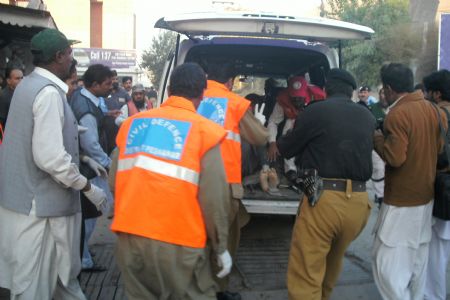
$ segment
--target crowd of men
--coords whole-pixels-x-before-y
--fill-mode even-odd
[[[441,136],[441,129],[448,130],[446,111],[450,108],[450,72],[444,70],[433,73],[423,79],[425,91],[415,90],[413,73],[407,66],[393,62],[380,69],[381,87],[378,103],[369,98],[370,87],[363,86],[358,89],[359,104],[351,100],[357,85],[353,75],[342,69],[330,69],[323,89],[309,84],[303,75],[290,77],[287,87],[274,94],[276,101],[266,125],[265,105],[244,98],[232,92],[235,73],[231,65],[219,60],[202,67],[194,63],[185,63],[175,68],[170,77],[167,99],[156,109],[155,93],[147,94],[144,87],[125,76],[120,88],[116,72],[103,65],[90,65],[79,83],[71,47],[77,41],[69,40],[58,30],[47,29],[32,37],[31,48],[35,70],[24,78],[21,69],[9,69],[6,75],[7,86],[0,97],[0,121],[4,132],[0,151],[0,287],[9,289],[12,299],[85,299],[77,277],[81,271],[102,271],[106,268],[95,263],[87,245],[99,215],[106,214],[113,219],[111,229],[117,234],[116,259],[123,276],[128,299],[242,299],[238,293],[229,291],[229,277],[239,244],[241,228],[250,220],[243,204],[241,141],[268,151],[261,165],[263,172],[277,172],[268,166],[279,156],[285,159],[285,176],[294,182],[306,173],[311,180],[303,182],[303,194],[292,237],[287,276],[289,299],[329,299],[341,271],[345,251],[366,225],[372,207],[365,184],[372,179],[380,208],[374,234],[372,270],[376,285],[384,299],[446,299],[446,274],[450,245],[450,222],[433,218],[434,181],[437,171],[447,171],[448,161],[436,169],[445,141]],[[287,120],[280,135],[277,131],[281,120]],[[272,188],[279,183],[272,175]]]

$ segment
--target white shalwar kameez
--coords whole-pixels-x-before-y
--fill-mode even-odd
[[[373,170],[371,178],[371,181],[373,186],[374,192],[378,199],[379,198],[383,198],[384,196],[384,185],[385,167],[385,163],[377,153],[374,149],[372,152],[372,160]]]
[[[432,237],[429,248],[429,253],[425,293],[425,300],[444,300],[447,298],[446,283],[446,271],[450,256],[450,221],[441,220],[437,218],[433,218],[434,223],[432,227]]]
[[[9,289],[11,293],[11,299],[24,300],[34,299],[39,300],[86,300],[76,277],[81,269],[80,252],[81,212],[69,216],[53,217],[36,217],[35,212],[36,204],[33,199],[29,215],[22,214],[0,207],[0,286]],[[64,123],[64,109],[60,94],[54,86],[49,85],[42,89],[38,94],[33,104],[33,111],[34,123],[32,145],[33,158],[36,165],[51,176],[62,185],[79,191],[86,185],[87,179],[80,174],[77,166],[71,162],[71,156],[66,152],[63,144],[62,127]],[[57,84],[63,91],[67,92],[68,86],[48,70],[37,67],[33,71]]]
[[[269,119],[267,127],[269,132],[269,136],[268,141],[269,143],[276,142],[276,139],[278,130],[278,126],[285,118],[283,107],[277,102],[274,107],[274,109]],[[290,159],[284,159],[284,172],[293,171],[297,171],[295,163],[295,157]],[[288,131],[294,128],[295,120],[287,118],[282,131],[282,136],[286,135]]]
[[[372,254],[372,269],[374,278],[379,291],[383,299],[396,300],[422,300],[424,296],[429,244],[431,239],[431,225],[433,202],[431,200],[428,204],[411,207],[398,207],[382,203],[376,224],[374,228],[375,239]]]
[[[3,224],[10,224],[10,226],[0,226],[0,286],[11,290],[11,299],[24,300],[34,299],[39,300],[53,299],[58,300],[72,300],[86,299],[80,287],[77,276],[81,268],[79,252],[80,244],[81,212],[71,216],[61,217],[41,218],[34,216],[33,208],[29,216],[18,213],[0,207],[0,218]]]

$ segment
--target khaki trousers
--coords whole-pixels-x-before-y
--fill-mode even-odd
[[[228,235],[228,250],[231,256],[233,261],[233,265],[237,264],[236,263],[236,256],[239,245],[241,233],[241,228],[245,226],[249,221],[250,217],[241,200],[237,199],[231,197],[230,200],[232,204],[231,207],[232,213],[229,222],[230,225]],[[215,255],[211,255],[211,262],[214,279],[219,286],[219,291],[222,292],[226,291],[228,287],[230,275],[231,273],[223,278],[219,278],[215,275],[222,269],[217,264],[217,259]]]
[[[341,271],[344,254],[348,246],[359,234],[366,225],[370,213],[371,205],[368,200],[367,192],[351,192],[351,181],[347,180],[347,192],[325,190],[316,206],[312,208],[305,197],[302,203],[300,213],[294,226],[289,257],[287,280],[289,299],[294,300],[304,300],[329,299],[333,288]]]
[[[145,300],[182,300],[186,299],[199,300],[211,300],[216,299],[216,291],[217,287],[212,277],[208,248],[192,248],[179,246],[125,233],[119,233],[116,248],[116,259],[123,276],[127,298],[131,300],[140,299]]]

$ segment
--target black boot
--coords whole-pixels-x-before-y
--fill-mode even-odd
[[[219,292],[216,294],[217,298],[217,300],[241,300],[241,296],[239,293],[235,292],[232,292],[227,291],[223,292]]]
[[[293,184],[295,183],[298,176],[297,177],[297,172],[292,170],[290,170],[285,173],[285,176],[290,183]]]
[[[377,204],[378,208],[379,210],[383,201],[384,197],[379,197],[375,196],[375,203]]]

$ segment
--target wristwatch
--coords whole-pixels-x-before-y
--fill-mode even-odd
[[[87,192],[91,189],[91,185],[89,180],[88,179],[86,184],[81,191],[83,192]]]

